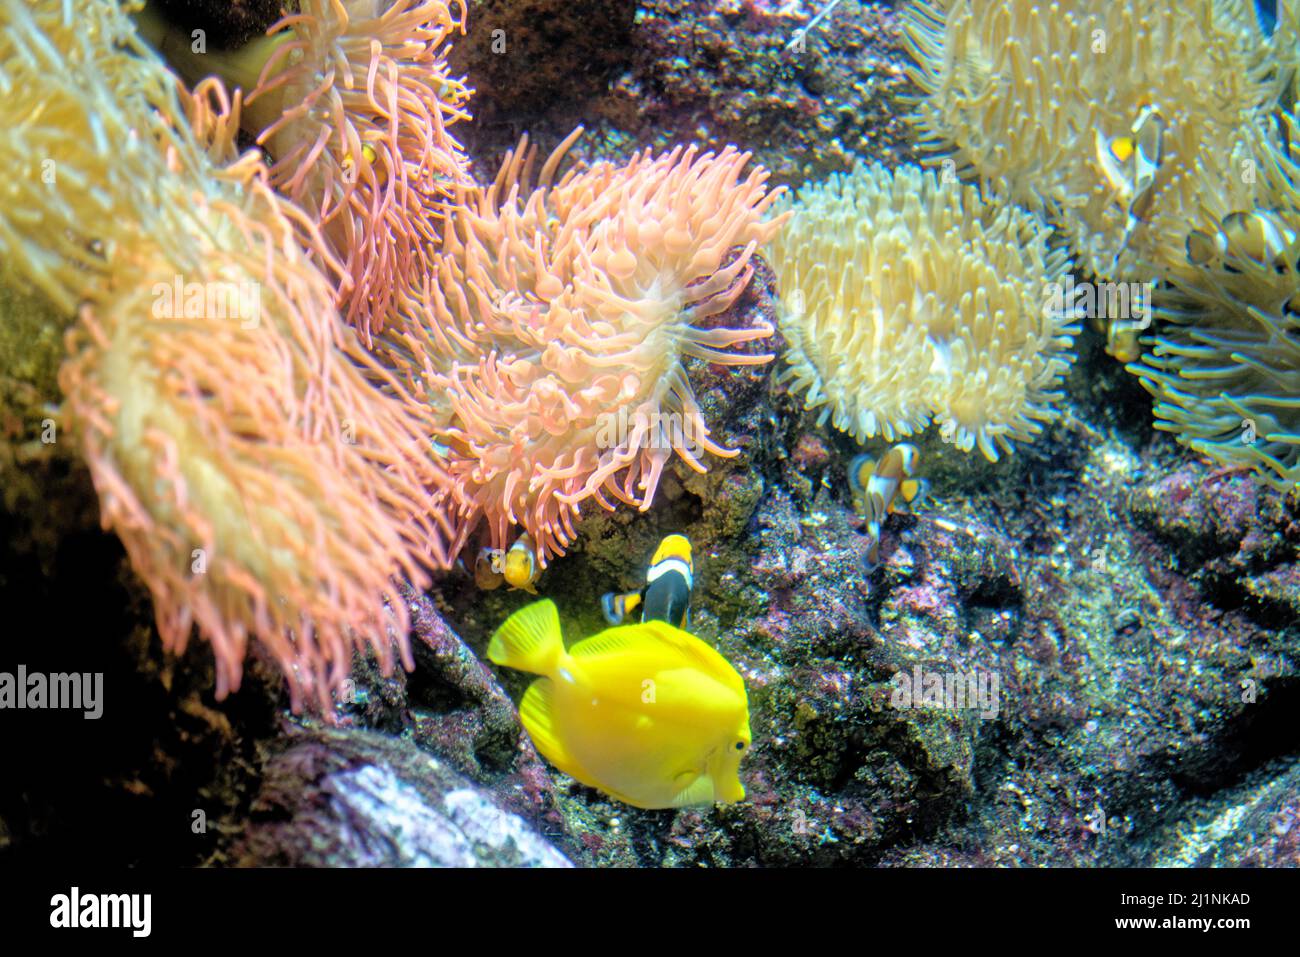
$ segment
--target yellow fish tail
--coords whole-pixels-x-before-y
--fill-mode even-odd
[[[555,670],[564,651],[560,623],[554,602],[548,599],[528,605],[512,614],[494,634],[488,646],[488,658],[497,664],[532,673],[547,675]]]

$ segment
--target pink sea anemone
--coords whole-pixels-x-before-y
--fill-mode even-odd
[[[243,95],[242,125],[269,154],[270,183],[284,196],[300,206],[320,228],[330,253],[345,267],[337,286],[339,308],[366,340],[396,318],[394,307],[400,291],[429,270],[431,249],[454,188],[468,183],[468,161],[449,128],[465,118],[470,89],[449,74],[445,60],[451,36],[464,30],[464,0],[301,0],[296,9],[271,26],[266,35],[237,50],[193,52],[190,39],[156,16],[144,16],[141,28],[179,73],[193,84],[214,73]]]

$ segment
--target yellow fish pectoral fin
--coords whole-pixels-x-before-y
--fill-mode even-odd
[[[1095,156],[1100,170],[1112,189],[1113,193],[1125,196],[1131,191],[1132,185],[1125,169],[1126,161],[1131,154],[1131,148],[1120,147],[1118,152],[1126,154],[1124,160],[1120,160],[1113,145],[1114,141],[1108,140],[1100,129],[1094,129],[1095,141]]]
[[[1127,163],[1135,151],[1136,147],[1134,140],[1130,137],[1118,137],[1110,142],[1110,151],[1115,160],[1122,164]]]
[[[574,763],[570,755],[560,742],[553,725],[553,703],[554,685],[550,679],[542,678],[530,685],[520,702],[519,711],[522,724],[540,753],[560,770],[570,773]]]
[[[687,782],[675,793],[670,806],[679,807],[714,803],[714,788],[712,778],[706,773],[700,773],[693,771],[686,771],[674,777],[674,787],[678,787],[680,782]]]
[[[900,485],[900,494],[903,501],[906,505],[919,505],[927,498],[931,483],[926,479],[907,479]]]

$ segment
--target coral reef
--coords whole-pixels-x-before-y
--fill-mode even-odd
[[[799,191],[789,224],[772,245],[771,259],[782,283],[781,328],[789,342],[787,376],[821,417],[862,440],[881,435],[887,440],[919,433],[936,419],[947,440],[966,451],[976,447],[992,462],[1015,441],[1031,441],[1058,412],[1060,382],[1074,356],[1068,350],[1078,329],[1065,298],[1053,309],[1048,291],[1069,269],[1065,254],[1048,246],[1050,230],[1033,216],[1018,209],[985,202],[976,188],[909,166],[891,172],[874,164]]]
[[[465,37],[457,42],[447,58],[453,70],[473,78],[476,94],[475,122],[464,130],[463,137],[482,156],[499,156],[516,144],[522,131],[565,133],[597,112],[612,78],[636,49],[632,37],[638,4],[633,0],[468,0]],[[553,95],[561,87],[565,96]]]
[[[1266,126],[1261,179],[1247,194],[1213,184],[1241,142],[1217,108],[1280,79],[1293,63],[1297,7],[1283,2],[1272,46],[1278,77],[1239,68],[1239,47],[1208,63],[1186,59],[1189,77],[1230,72],[1159,104],[1171,145],[1194,128],[1222,133],[1223,157],[1203,163],[1170,147],[1149,221],[1124,222],[1132,197],[1108,196],[1090,260],[1105,266],[1129,231],[1126,269],[1155,252],[1145,233],[1195,193],[1205,207],[1186,211],[1161,254],[1173,285],[1133,376],[1071,317],[1044,313],[1045,284],[1064,277],[1039,213],[1004,205],[1006,196],[903,166],[896,174],[861,169],[782,208],[732,139],[793,181],[848,167],[855,151],[900,165],[904,84],[894,5],[845,2],[811,34],[799,59],[787,39],[814,11],[801,2],[649,0],[564,104],[522,104],[493,72],[487,129],[462,124],[482,156],[545,114],[541,141],[593,117],[598,131],[543,163],[524,146],[509,155],[496,182],[452,184],[445,218],[421,219],[431,270],[397,292],[368,351],[335,312],[356,206],[335,206],[340,234],[275,195],[257,156],[240,156],[243,98],[210,81],[180,92],[108,0],[0,5],[0,615],[43,627],[8,637],[5,653],[36,670],[103,672],[110,706],[93,722],[55,711],[7,713],[0,861],[20,865],[1293,866],[1297,857],[1300,494],[1294,489],[1297,208],[1292,125]],[[695,564],[690,627],[746,679],[753,752],[739,765],[746,801],[675,811],[645,811],[612,800],[543,763],[519,720],[515,702],[531,678],[484,663],[491,633],[526,600],[475,586],[472,547],[453,560],[480,525],[485,545],[532,533],[547,559],[540,585],[568,632],[601,629],[600,594],[638,586],[657,542],[670,531],[690,537]],[[914,438],[933,494],[909,513],[884,517],[874,571],[846,475],[860,437],[824,428],[835,413],[827,369],[871,370],[867,329],[898,332],[871,378],[876,447],[887,433],[875,403],[914,391],[921,420],[946,415],[943,428]],[[1115,4],[1105,14],[1111,48],[1152,64],[1112,63],[1117,87],[1101,136],[1116,150],[1135,117],[1122,102],[1145,68],[1162,84],[1169,60],[1244,25],[1229,6]],[[944,11],[976,10],[966,36],[1016,41],[955,59],[958,79],[1021,89],[1016,65],[1094,0],[1043,6],[1027,25],[953,1]],[[257,283],[257,322],[202,310],[155,315],[156,283]],[[541,9],[551,35],[618,7],[481,4],[511,28]],[[734,456],[673,455],[672,412]],[[602,449],[595,416],[645,413],[645,435]],[[213,611],[217,662],[177,629],[185,608]],[[527,49],[532,88],[563,90],[563,54]],[[971,679],[964,703],[910,694],[934,678]],[[260,0],[231,12],[233,42],[269,23]],[[409,235],[370,247],[375,271],[405,261]],[[284,709],[282,669],[326,717]],[[936,375],[969,354],[969,404]],[[909,320],[963,317],[953,346]],[[1024,424],[979,425],[1021,395]],[[344,164],[346,135],[328,121],[329,163]],[[1056,116],[1045,85],[1019,106]],[[126,544],[93,528],[97,484],[102,511]],[[819,380],[762,360],[787,352]],[[1081,158],[1040,154],[1050,178]],[[655,151],[671,142],[709,142],[715,152]],[[384,668],[401,640],[411,671]],[[1256,443],[1241,443],[1231,428],[1251,418]],[[404,84],[403,55],[442,55],[387,47]],[[1055,66],[1024,59],[1025,83]]]
[[[637,148],[667,149],[690,141],[717,152],[731,143],[742,143],[780,184],[793,184],[851,167],[857,156],[870,155],[890,165],[916,158],[895,96],[909,86],[898,53],[901,48],[899,16],[891,3],[845,0],[798,45],[792,42],[823,4],[764,0],[646,0],[640,3],[600,0],[560,3],[553,0],[470,0],[465,39],[456,43],[448,62],[474,80],[477,120],[459,134],[474,156],[493,162],[526,131],[538,142],[556,142],[580,123],[591,132],[583,146],[590,156],[623,162]],[[566,96],[537,95],[562,88]]]

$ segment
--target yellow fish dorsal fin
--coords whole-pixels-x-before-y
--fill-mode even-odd
[[[743,680],[730,663],[710,645],[691,634],[662,621],[645,622],[643,627],[653,632],[654,637],[677,650],[699,669],[745,699],[745,692]]]
[[[693,667],[741,695],[745,695],[743,680],[731,665],[717,651],[696,637],[666,622],[653,620],[639,624],[615,627],[575,644],[567,653],[574,659],[623,654],[645,649],[647,645],[657,643],[680,656],[688,667]],[[670,660],[664,660],[663,666],[669,670],[674,666]]]
[[[633,624],[612,627],[596,635],[575,643],[569,651],[569,655],[574,658],[586,658],[605,655],[615,655],[628,652],[642,643],[646,637],[646,628],[644,624]]]
[[[550,679],[541,678],[529,686],[519,704],[519,713],[522,724],[540,753],[556,766],[567,773],[572,773],[571,769],[574,765],[571,757],[561,744],[554,728],[553,707],[554,684]]]
[[[512,614],[493,635],[488,647],[488,658],[496,664],[538,674],[549,675],[554,671],[560,658],[564,653],[560,623],[554,602],[548,599],[527,605]]]

